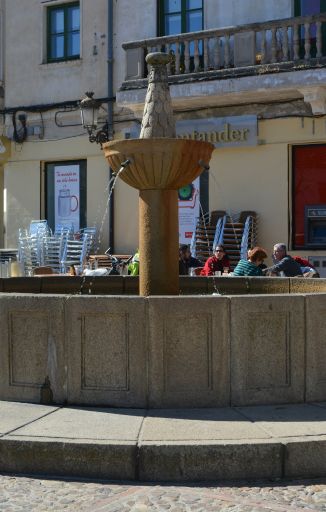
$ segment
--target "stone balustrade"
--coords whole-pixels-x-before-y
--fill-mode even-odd
[[[217,407],[265,404],[300,403],[326,400],[326,349],[325,340],[326,318],[326,293],[317,293],[310,283],[317,280],[307,280],[306,292],[302,293],[301,279],[274,279],[274,293],[263,294],[216,296],[212,295],[161,297],[62,295],[0,293],[0,400],[12,400],[42,403],[59,403],[129,407],[173,408],[178,407]],[[254,282],[261,287],[269,279],[251,278],[249,285],[254,290]],[[288,293],[291,282],[292,288],[293,294]]]
[[[323,31],[326,21],[326,12],[318,15],[299,17],[295,17],[267,22],[187,33],[129,42],[122,45],[126,52],[127,60],[127,67],[126,80],[122,88],[128,88],[131,81],[146,78],[145,55],[154,51],[161,51],[169,53],[173,56],[172,62],[168,65],[168,76],[174,76],[194,74],[252,66],[268,66],[283,65],[290,62],[295,64],[300,62],[314,64],[320,63],[326,55],[325,41],[323,41]]]

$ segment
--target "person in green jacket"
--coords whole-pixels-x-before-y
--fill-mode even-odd
[[[139,275],[139,248],[136,253],[134,255],[132,259],[130,264],[128,266],[128,274],[135,276]]]
[[[233,276],[262,276],[263,274],[262,270],[259,266],[263,264],[265,258],[267,258],[267,253],[263,248],[259,247],[255,247],[248,251],[248,260],[241,259],[238,263],[233,272]]]

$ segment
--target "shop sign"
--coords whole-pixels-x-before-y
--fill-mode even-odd
[[[78,231],[80,226],[80,165],[70,165],[62,166],[54,166],[54,195],[55,217],[55,227],[56,229],[61,226],[70,226],[74,231]]]
[[[257,145],[257,116],[252,115],[246,116],[236,116],[216,118],[210,118],[186,120],[179,120],[176,124],[176,128],[177,138],[205,141],[213,143],[217,147],[252,146]]]

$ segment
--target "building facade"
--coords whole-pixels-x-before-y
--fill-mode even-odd
[[[29,1],[29,11],[23,11],[23,0],[2,0],[0,7],[3,42],[0,63],[3,118],[2,143],[5,149],[0,155],[0,187],[4,189],[3,220],[5,231],[0,243],[7,247],[15,246],[18,228],[27,226],[31,219],[48,218],[53,226],[57,219],[55,210],[61,187],[53,182],[60,170],[78,172],[79,226],[97,224],[101,232],[100,250],[112,244],[116,252],[133,252],[138,244],[138,193],[118,180],[114,192],[114,203],[107,207],[109,171],[99,145],[90,143],[80,121],[78,101],[86,91],[94,91],[94,97],[103,99],[100,120],[102,124],[109,119],[110,137],[121,138],[138,136],[147,84],[146,54],[157,49],[170,53],[172,60],[168,70],[172,100],[176,118],[178,136],[212,141],[216,146],[209,171],[202,181],[201,199],[204,211],[223,210],[235,218],[242,211],[255,211],[258,219],[258,243],[270,251],[275,242],[286,242],[292,254],[309,257],[322,264],[326,251],[326,4],[324,0],[141,0]],[[74,210],[76,203],[72,187],[69,193],[70,209]]]
[[[107,0],[51,1],[30,0],[25,12],[26,2],[19,0],[3,1],[4,19],[4,89],[2,139],[9,144],[10,150],[4,163],[2,184],[4,192],[3,223],[4,227],[3,242],[4,247],[17,247],[18,228],[27,228],[31,220],[47,218],[53,230],[62,218],[73,223],[76,231],[79,227],[98,225],[101,229],[101,246],[107,248],[109,241],[109,218],[107,204],[107,189],[109,178],[109,170],[98,144],[91,144],[81,122],[79,103],[86,91],[93,91],[97,98],[104,98],[100,114],[101,127],[107,119],[109,107],[112,101],[108,101],[109,82],[108,51],[108,25],[109,19],[108,4]]]

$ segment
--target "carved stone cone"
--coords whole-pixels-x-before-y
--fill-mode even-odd
[[[203,170],[203,163],[209,163],[214,146],[207,142],[175,139],[175,126],[167,78],[166,64],[171,60],[169,55],[162,53],[148,54],[146,59],[151,68],[140,137],[139,139],[109,141],[103,147],[105,155],[111,168],[117,173],[123,161],[130,160],[129,164],[119,175],[121,179],[131,186],[139,190],[139,239],[140,261],[140,295],[179,295],[178,236],[178,189],[192,182]]]

